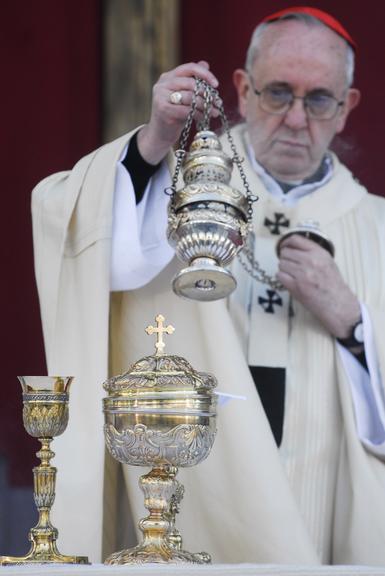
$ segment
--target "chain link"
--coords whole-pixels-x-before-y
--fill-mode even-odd
[[[253,253],[248,246],[244,246],[240,252],[237,255],[239,261],[244,270],[255,280],[258,282],[265,284],[274,290],[281,291],[286,290],[284,286],[273,276],[269,275],[265,270],[263,270],[259,264],[254,258]]]
[[[223,102],[217,90],[200,78],[195,78],[195,87],[193,93],[191,107],[180,137],[178,149],[175,151],[176,163],[171,185],[165,192],[170,195],[170,204],[169,211],[175,216],[175,202],[176,188],[180,171],[186,152],[186,148],[197,106],[197,99],[199,94],[203,92],[203,103],[204,107],[202,120],[197,126],[198,130],[209,130],[210,122],[210,117],[213,104],[218,108],[222,125],[230,146],[233,156],[232,160],[237,166],[245,190],[248,205],[247,214],[247,221],[250,233],[252,232],[253,203],[258,200],[258,196],[252,194],[247,178],[242,165],[244,158],[240,157],[231,134],[228,120],[225,113]],[[242,266],[245,270],[252,278],[269,286],[275,290],[284,290],[285,288],[272,276],[262,269],[257,261],[255,261],[252,251],[246,246],[237,255]]]
[[[242,163],[244,162],[244,158],[241,158],[238,153],[233,139],[230,130],[228,120],[225,114],[223,102],[218,95],[217,105],[219,110],[222,123],[224,129],[226,134],[227,139],[228,139],[233,156],[232,160],[236,164],[242,180],[244,187],[246,191],[246,195],[248,204],[247,217],[249,226],[251,226],[253,213],[253,203],[257,201],[258,197],[252,194],[250,188],[247,178],[243,169]]]
[[[182,163],[186,153],[186,148],[189,135],[196,110],[197,104],[197,99],[202,81],[201,79],[196,79],[196,83],[192,98],[191,108],[190,110],[180,137],[178,149],[175,151],[176,163],[175,169],[172,178],[171,186],[164,191],[170,196],[169,212],[175,216],[175,202],[176,188]]]

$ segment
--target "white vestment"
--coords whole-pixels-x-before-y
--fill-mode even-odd
[[[210,457],[197,467],[179,472],[187,490],[178,520],[186,548],[192,551],[208,550],[216,562],[316,563],[320,562],[385,565],[385,465],[359,441],[351,393],[334,341],[310,313],[296,302],[289,324],[286,316],[287,346],[282,349],[286,359],[287,386],[283,444],[279,451],[276,446],[248,368],[247,352],[229,310],[238,301],[202,303],[183,301],[171,293],[170,280],[178,265],[175,260],[149,284],[140,289],[113,294],[111,308],[109,279],[112,208],[116,165],[129,135],[104,147],[80,161],[72,172],[50,176],[35,189],[33,203],[36,268],[49,373],[75,376],[71,397],[69,429],[55,442],[56,464],[59,469],[54,519],[60,531],[61,550],[66,553],[88,554],[94,561],[100,560],[102,535],[104,449],[101,401],[104,394],[101,384],[110,372],[126,370],[129,363],[153,351],[143,329],[160,311],[176,327],[178,338],[170,338],[166,350],[186,357],[196,369],[215,373],[221,391],[247,396],[247,402],[233,402],[219,412],[217,437]],[[293,224],[310,218],[317,220],[336,246],[336,260],[341,273],[370,313],[381,374],[385,374],[385,348],[381,339],[385,315],[385,200],[371,195],[355,182],[348,170],[336,161],[332,179],[324,186],[284,212]],[[245,164],[252,191],[259,196],[254,221],[256,237],[267,238],[264,221],[283,209],[264,190],[259,179],[246,160]],[[144,510],[136,479],[143,469],[124,470],[133,516],[143,516]],[[266,336],[253,325],[250,332],[255,340]],[[242,131],[237,134],[237,146],[244,146]],[[238,176],[234,175],[234,186],[241,188]]]

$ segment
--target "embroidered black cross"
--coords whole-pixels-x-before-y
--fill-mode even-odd
[[[286,219],[284,214],[282,213],[274,213],[275,221],[273,221],[266,217],[264,221],[264,225],[270,230],[271,234],[277,235],[281,235],[280,227],[284,227],[288,228],[290,223],[288,219]]]
[[[265,298],[261,296],[258,298],[258,302],[264,309],[265,313],[275,313],[274,307],[275,305],[279,306],[283,305],[282,299],[276,291],[267,289],[266,291],[268,298]]]

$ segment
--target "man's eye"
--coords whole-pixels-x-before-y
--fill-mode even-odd
[[[269,107],[273,110],[279,110],[286,106],[291,102],[293,97],[292,93],[288,90],[284,88],[274,87],[266,88],[264,96],[264,100]]]
[[[267,89],[267,90],[270,96],[273,98],[279,99],[286,100],[291,98],[291,91],[290,91],[286,89],[277,87],[278,88],[272,87],[271,87]]]
[[[307,95],[307,101],[309,105],[314,106],[322,107],[330,105],[330,103],[334,100],[333,97],[327,94],[321,93],[312,93]]]

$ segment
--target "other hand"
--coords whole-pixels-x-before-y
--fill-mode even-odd
[[[181,133],[191,108],[192,100],[195,87],[195,77],[201,78],[213,87],[217,89],[218,81],[210,71],[208,62],[202,61],[196,63],[183,64],[168,72],[162,74],[153,88],[153,93],[151,115],[149,123],[141,129],[138,135],[138,145],[140,153],[146,161],[152,164],[156,164],[164,158],[170,149],[177,141]],[[197,113],[196,117],[198,121],[202,119],[203,107],[204,102],[202,96],[197,97]],[[170,95],[174,92],[181,92],[182,99],[180,104],[173,104],[170,100]],[[218,116],[219,112],[213,105],[212,116]]]
[[[345,282],[332,256],[323,248],[313,241],[299,235],[293,235],[282,242],[280,249],[279,271],[276,277],[293,297],[317,317],[330,334],[338,338],[345,338],[350,336],[351,327],[360,319],[361,313],[358,299]]]

